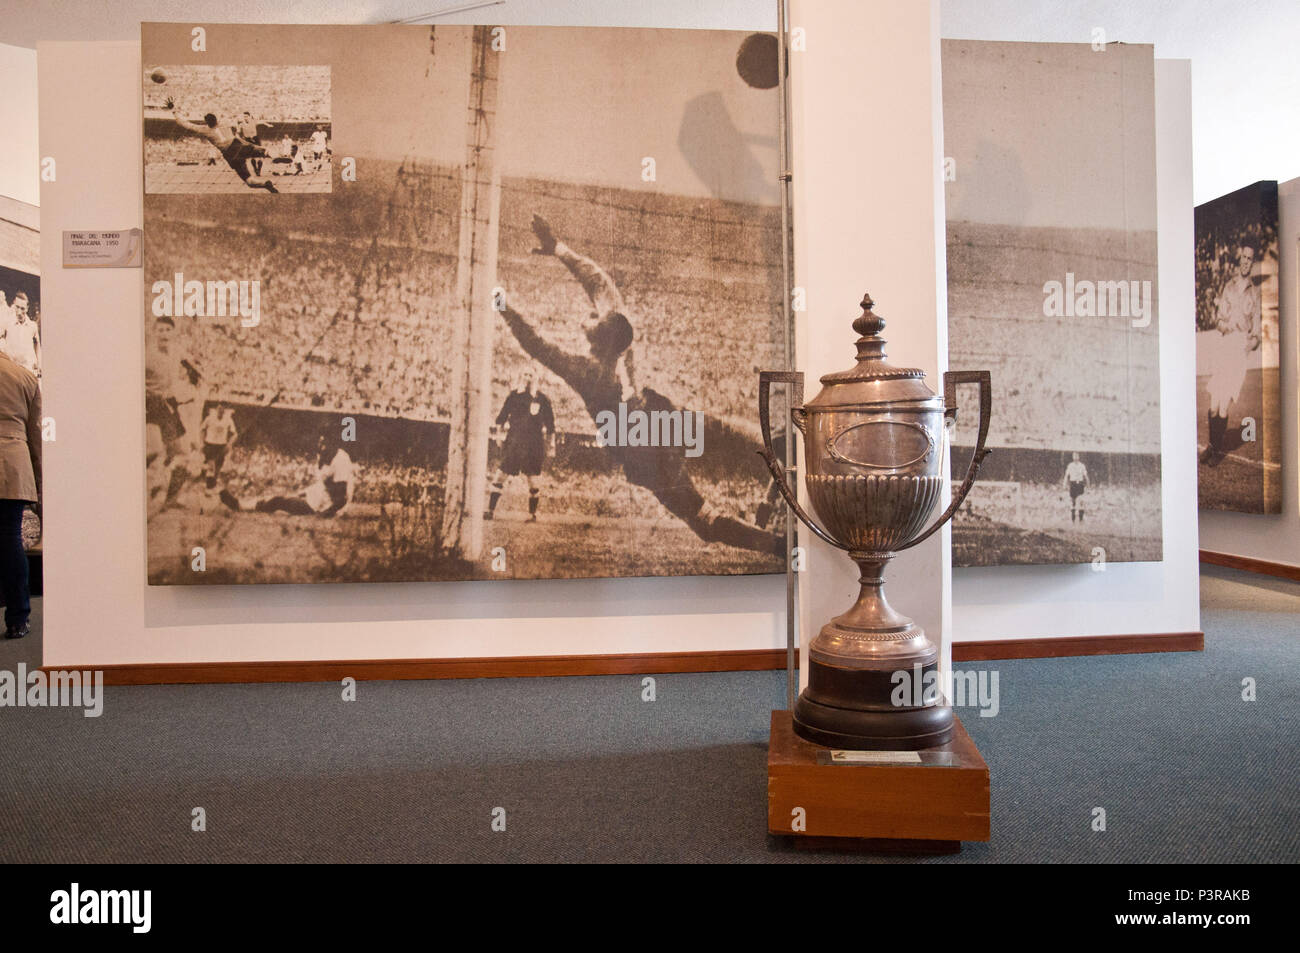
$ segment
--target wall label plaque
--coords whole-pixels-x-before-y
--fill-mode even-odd
[[[63,268],[139,268],[142,264],[141,248],[142,242],[142,231],[139,227],[122,230],[80,230],[63,232]]]

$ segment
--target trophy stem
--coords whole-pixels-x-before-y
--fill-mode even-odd
[[[815,743],[836,748],[876,750],[913,750],[943,744],[951,739],[953,712],[934,689],[938,675],[938,649],[918,624],[891,608],[884,592],[884,568],[894,553],[849,553],[860,569],[860,592],[851,609],[826,624],[809,645],[809,681],[795,705],[794,726],[797,734]]]
[[[895,611],[889,603],[884,590],[884,570],[894,553],[872,554],[849,553],[860,571],[860,591],[858,599],[849,611],[835,620],[843,628],[872,634],[873,640],[903,641],[917,636],[924,638],[924,633],[911,619]],[[896,638],[887,639],[891,634]]]

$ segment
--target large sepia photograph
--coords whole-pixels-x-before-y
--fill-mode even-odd
[[[1261,181],[1195,208],[1196,249],[1198,488],[1200,509],[1276,514],[1282,511],[1280,362],[1278,283],[1278,189],[1276,181]]]
[[[1151,46],[1112,44],[1099,51],[1088,45],[944,40],[942,47],[950,368],[989,368],[993,381],[993,413],[987,444],[993,450],[952,525],[953,566],[1159,561],[1162,557],[1159,342],[1155,167],[1154,55]],[[974,420],[963,415],[953,435],[952,474],[960,479],[975,441]]]
[[[162,165],[145,184],[145,236],[148,568],[150,584],[180,585],[765,573],[784,569],[784,518],[757,450],[757,372],[784,361],[775,45],[736,32],[559,28],[210,26],[203,55],[190,53],[190,25],[143,24],[146,151],[169,97],[189,118],[211,116],[233,146],[189,129],[166,149],[202,152],[207,166]],[[288,71],[280,100],[270,100],[275,52],[324,74],[324,86]],[[271,148],[286,122],[307,167],[279,169]],[[306,124],[324,125],[324,150],[311,146]],[[328,188],[294,188],[323,176]],[[221,188],[198,187],[219,171]]]

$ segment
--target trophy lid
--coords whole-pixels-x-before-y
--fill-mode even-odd
[[[820,379],[825,388],[809,405],[826,407],[850,403],[930,400],[936,396],[924,382],[925,372],[916,368],[897,367],[886,360],[885,341],[880,335],[886,324],[885,319],[873,312],[874,303],[868,292],[861,301],[863,312],[853,322],[853,328],[860,336],[857,341],[857,362],[854,367],[844,371],[824,375]]]

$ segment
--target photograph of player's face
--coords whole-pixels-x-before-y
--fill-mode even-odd
[[[993,450],[952,524],[953,566],[1078,563],[1152,561],[1162,559],[1161,408],[1155,173],[1155,58],[1150,45],[1111,45],[1101,57],[1089,45],[946,40],[942,41],[944,149],[958,171],[946,185],[949,367],[990,370],[993,392],[987,446]],[[958,413],[950,458],[954,480],[962,478],[976,440],[976,414]]]
[[[1245,247],[1240,250],[1238,258],[1238,266],[1239,274],[1243,277],[1249,277],[1254,264],[1254,250],[1248,247]]]
[[[1280,415],[1281,411],[1278,306],[1278,219],[1276,182],[1259,182],[1195,208],[1196,235],[1198,494],[1201,509],[1262,513],[1280,513],[1282,504]]]
[[[0,265],[0,349],[13,360],[33,373],[40,379],[42,375],[39,281],[39,277]]]
[[[146,396],[150,429],[148,540],[150,582],[168,585],[766,573],[784,570],[784,516],[758,454],[756,366],[779,366],[785,357],[774,62],[736,61],[746,32],[507,27],[505,45],[488,27],[357,27],[209,26],[205,57],[189,54],[189,24],[142,26],[147,229],[144,275],[150,307],[185,303],[172,331],[148,324]],[[334,190],[268,200],[263,178],[283,194],[322,170],[339,174]],[[206,415],[217,404],[232,406],[237,439]],[[188,569],[195,536],[208,540],[205,574]],[[212,136],[182,125],[205,112],[217,115]],[[258,319],[232,312],[230,301],[250,303],[256,281]],[[273,49],[292,50],[292,68],[267,59]]]

